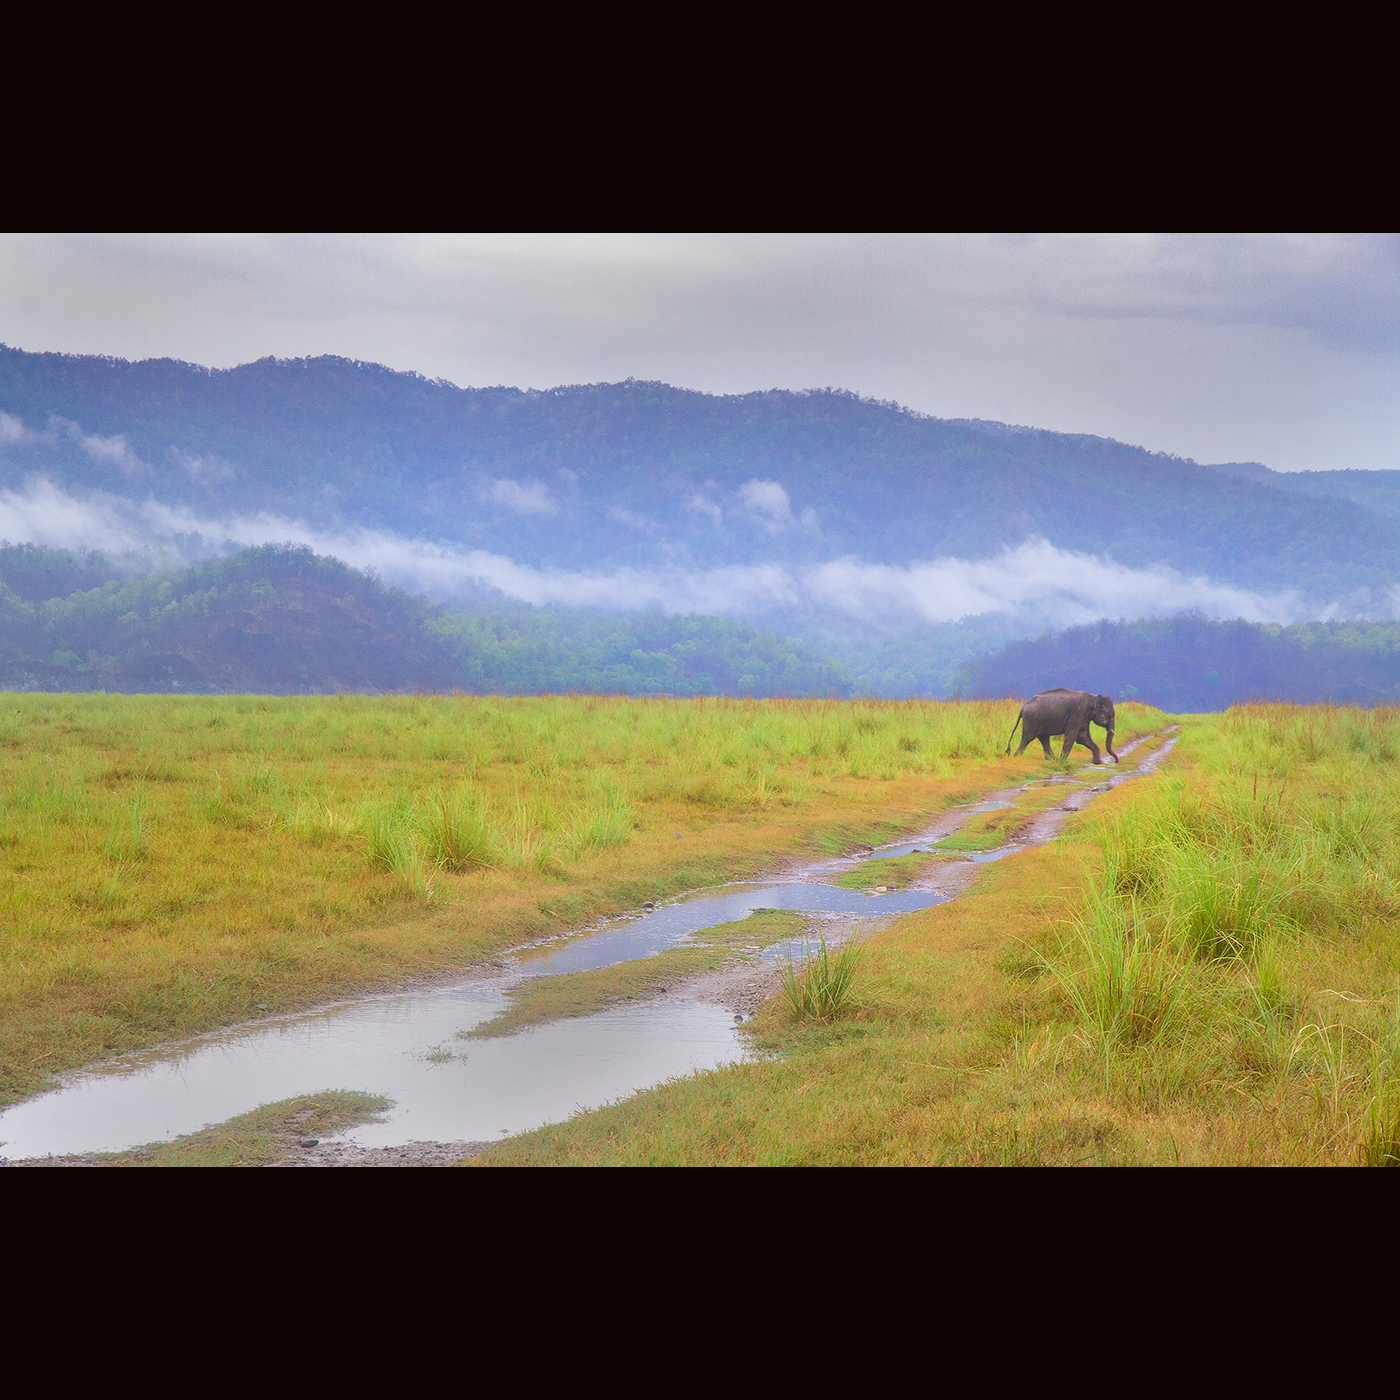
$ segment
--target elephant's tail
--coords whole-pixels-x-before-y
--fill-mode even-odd
[[[1014,737],[1017,727],[1021,724],[1024,711],[1024,705],[1023,705],[1011,730],[1005,752],[1009,756],[1011,741]]]

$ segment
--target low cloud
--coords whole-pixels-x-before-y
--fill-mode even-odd
[[[1165,568],[1132,569],[1111,560],[1058,549],[1043,540],[1030,540],[989,560],[946,558],[900,569],[849,558],[803,569],[764,563],[681,573],[631,569],[592,573],[538,570],[480,550],[456,556],[442,550],[430,564],[420,545],[411,565],[404,557],[400,569],[431,567],[441,587],[457,567],[523,601],[569,603],[614,609],[657,608],[670,612],[698,611],[749,617],[798,610],[835,614],[877,626],[921,620],[935,624],[988,613],[1032,618],[1056,629],[1106,617],[1141,617],[1197,610],[1209,616],[1287,622],[1326,615],[1295,592],[1260,594]],[[386,558],[377,564],[385,573],[394,567]]]
[[[534,481],[525,484],[510,478],[493,480],[487,493],[488,498],[522,514],[553,514],[558,509],[544,484]]]
[[[789,496],[779,482],[768,480],[752,479],[739,488],[739,496],[746,508],[761,519],[767,532],[776,534],[786,528],[793,518]]]
[[[977,561],[945,558],[906,567],[875,565],[851,558],[835,561],[805,571],[804,586],[812,598],[852,617],[874,621],[896,616],[942,622],[989,613],[1042,615],[1053,627],[1071,626],[1108,616],[1132,618],[1198,610],[1210,616],[1285,622],[1318,615],[1295,591],[1265,595],[1160,566],[1135,570],[1106,558],[1059,549],[1043,539],[1032,539],[991,558]]]
[[[1052,630],[1092,621],[1198,611],[1207,616],[1282,623],[1340,615],[1395,615],[1400,612],[1400,589],[1375,608],[1320,606],[1295,591],[1260,593],[1161,566],[1131,569],[1108,558],[1059,549],[1042,539],[1031,539],[982,561],[947,557],[901,568],[846,558],[808,567],[761,563],[692,571],[626,568],[603,571],[559,571],[536,568],[494,553],[373,530],[325,531],[267,512],[213,520],[150,500],[140,504],[101,492],[78,498],[37,477],[20,490],[0,490],[0,535],[9,540],[112,551],[165,550],[171,557],[193,560],[215,552],[271,542],[303,544],[360,568],[374,568],[389,583],[448,602],[484,582],[525,603],[708,613],[759,620],[771,615],[843,618],[872,627],[945,622],[994,613]]]
[[[56,415],[51,417],[45,430],[41,432],[29,428],[21,418],[0,411],[0,443],[13,446],[56,445],[62,437],[76,442],[84,452],[99,462],[119,468],[127,477],[150,473],[151,468],[129,445],[123,434],[105,438],[85,432],[79,423]]]
[[[129,476],[150,471],[149,467],[129,446],[124,436],[118,435],[108,438],[80,434],[79,441],[84,451],[100,462],[118,467]]]
[[[7,540],[71,549],[99,549],[117,553],[144,548],[153,530],[123,500],[100,493],[88,498],[77,498],[54,486],[46,477],[28,481],[22,490],[0,490],[0,536]]]

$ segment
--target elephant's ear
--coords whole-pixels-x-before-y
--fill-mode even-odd
[[[1081,699],[1077,700],[1069,712],[1066,722],[1063,747],[1061,755],[1062,760],[1068,757],[1081,732],[1086,729],[1094,697],[1085,694]]]

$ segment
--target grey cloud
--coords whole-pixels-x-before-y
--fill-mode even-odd
[[[1240,324],[1304,330],[1341,349],[1394,352],[1400,349],[1400,238],[1395,235],[1230,235],[1045,236],[1010,239],[958,237],[941,242],[958,277],[960,300],[1031,308],[1038,314],[1086,318],[1187,320],[1210,326]],[[950,279],[934,274],[932,280],[946,288]]]
[[[470,384],[549,385],[640,377],[718,392],[837,385],[950,418],[978,417],[1109,436],[1206,461],[1258,460],[1280,469],[1396,466],[1400,436],[1400,242],[1393,236],[1063,236],[129,237],[0,237],[0,339],[28,348],[179,357],[220,366],[277,355],[339,353]]]

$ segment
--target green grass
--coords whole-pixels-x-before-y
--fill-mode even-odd
[[[897,857],[871,858],[863,861],[856,867],[837,876],[833,882],[838,887],[851,890],[872,889],[880,885],[892,890],[902,889],[922,875],[929,866],[938,862],[940,857],[933,855],[911,854]]]
[[[858,924],[850,938],[835,950],[829,949],[823,931],[816,946],[806,943],[800,963],[795,957],[784,961],[781,968],[783,1000],[790,1015],[796,1022],[824,1022],[833,1020],[850,1010],[854,1004],[857,983],[864,951],[862,932]]]

